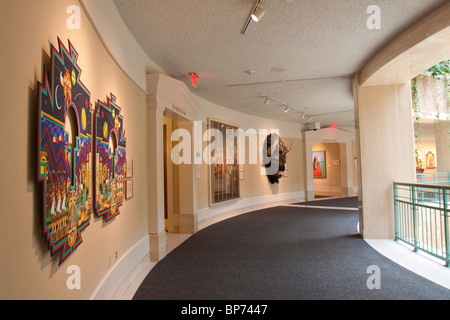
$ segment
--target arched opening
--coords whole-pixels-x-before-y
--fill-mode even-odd
[[[68,134],[68,141],[70,156],[70,169],[71,183],[71,187],[75,187],[76,178],[75,175],[75,150],[77,146],[77,139],[79,134],[78,125],[77,115],[73,107],[69,106],[66,116],[65,121],[65,130]]]
[[[112,168],[112,174],[111,179],[115,179],[116,163],[117,142],[117,137],[115,131],[111,131],[109,141],[109,148],[113,165]]]
[[[306,189],[305,198],[309,201],[314,200],[316,197],[329,196],[352,197],[356,195],[358,189],[358,185],[357,181],[358,173],[354,164],[354,160],[356,156],[356,145],[355,136],[353,133],[330,128],[326,128],[315,131],[304,131],[305,143],[305,153]],[[320,176],[314,163],[315,155],[319,158],[317,160],[320,164]]]
[[[189,220],[193,210],[193,197],[192,188],[187,188],[186,186],[193,184],[194,180],[192,163],[184,163],[176,164],[180,160],[176,157],[183,157],[185,152],[193,154],[191,150],[180,149],[180,155],[173,151],[179,143],[185,144],[184,138],[178,135],[178,129],[192,132],[193,122],[168,109],[166,109],[163,115],[163,159],[164,181],[164,219],[165,231],[172,233],[191,234],[195,233],[194,226]]]

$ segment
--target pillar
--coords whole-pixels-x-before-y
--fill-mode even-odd
[[[442,173],[450,173],[450,133],[449,128],[450,122],[448,119],[447,121],[443,121],[439,123],[435,124],[436,149],[437,172]]]
[[[183,163],[178,166],[179,182],[179,233],[186,234],[195,234],[198,230],[198,218],[196,204],[196,183],[192,153],[194,149],[191,149],[191,163]],[[192,140],[191,146],[193,146],[194,133],[193,126],[193,122],[189,121],[179,121],[177,126],[190,132]]]
[[[393,182],[415,183],[414,144],[414,134],[412,108],[411,91],[409,83],[385,85],[360,86],[360,75],[356,74],[354,81],[356,132],[358,147],[358,154],[360,218],[360,231],[365,239],[394,239],[395,233],[394,215]]]
[[[150,247],[150,255],[151,261],[159,261],[166,256],[166,236],[164,220],[164,175],[163,152],[163,111],[157,102],[155,94],[150,94],[147,101],[148,113],[148,170],[149,174],[148,178],[149,184],[148,202],[149,206],[149,225]]]

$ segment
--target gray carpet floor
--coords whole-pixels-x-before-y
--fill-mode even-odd
[[[433,283],[392,262],[370,247],[357,233],[358,212],[354,211],[281,206],[248,213],[220,222],[198,232],[174,250],[155,266],[145,279],[134,296],[134,300],[381,300],[450,300],[450,290]],[[380,269],[380,289],[369,289],[366,284],[369,277],[368,268],[374,265]],[[346,207],[358,200],[346,199],[323,200],[327,206],[336,205]],[[321,201],[314,201],[315,206]]]
[[[301,205],[322,206],[340,207],[353,208],[358,208],[358,197],[349,197],[347,198],[340,198],[326,199],[326,198],[314,201],[302,202],[297,204]]]

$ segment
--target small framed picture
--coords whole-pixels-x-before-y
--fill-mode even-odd
[[[125,199],[129,199],[133,198],[133,180],[131,179],[127,179],[125,183]]]
[[[326,179],[327,177],[326,155],[326,151],[313,151],[312,156],[313,154],[313,175],[314,179]]]
[[[133,176],[133,160],[131,159],[127,159],[126,166],[126,178],[132,178]]]

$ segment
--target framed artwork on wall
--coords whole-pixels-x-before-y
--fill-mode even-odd
[[[134,187],[133,180],[131,179],[127,179],[125,185],[125,199],[131,199],[133,196],[133,185]]]
[[[327,177],[327,173],[326,168],[327,170],[326,163],[326,151],[314,151],[312,152],[313,162],[313,175],[314,179],[326,179]]]
[[[238,162],[238,139],[233,137],[235,130],[240,129],[236,126],[216,120],[209,119],[209,128],[213,130],[218,136],[222,137],[219,141],[214,143],[215,146],[213,150],[213,162],[210,166],[210,172],[211,204],[216,204],[226,201],[240,198],[240,174]],[[227,144],[227,140],[232,142]]]
[[[430,151],[426,154],[426,168],[429,169],[434,169],[436,167],[435,158],[434,154]]]
[[[125,190],[126,166],[127,162],[126,157],[126,144],[125,131],[123,127],[123,117],[121,114],[121,108],[116,105],[116,98],[112,93],[106,104],[99,100],[96,112],[95,121],[95,128],[96,144],[95,148],[96,156],[95,167],[96,171],[95,176],[95,204],[94,209],[98,217],[105,216],[107,222],[120,214],[119,208],[122,206],[125,196]]]
[[[127,159],[126,164],[126,178],[132,178],[133,176],[133,160],[131,159]]]
[[[58,37],[58,50],[51,44],[50,59],[50,71],[48,75],[44,67],[43,83],[38,83],[38,180],[43,186],[43,233],[52,256],[57,252],[61,251],[59,264],[66,260],[71,254],[82,242],[81,233],[90,223],[90,218],[92,210],[91,189],[92,154],[91,150],[92,142],[92,114],[91,95],[81,81],[80,76],[82,71],[77,64],[78,54],[70,41],[67,49]]]

